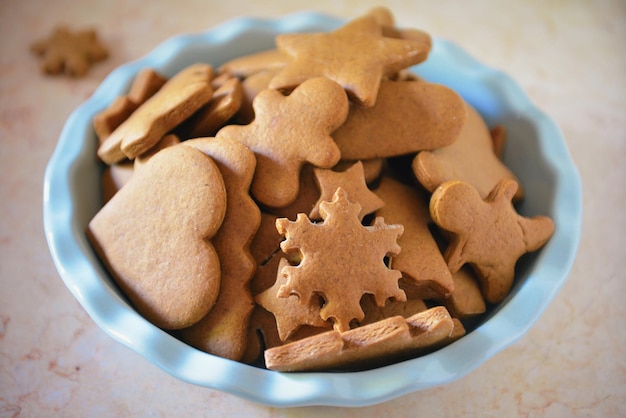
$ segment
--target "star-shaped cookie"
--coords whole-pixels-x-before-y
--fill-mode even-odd
[[[305,304],[301,303],[298,295],[290,295],[286,297],[277,297],[278,290],[287,282],[287,276],[279,273],[289,262],[283,257],[279,263],[277,276],[275,284],[265,291],[255,297],[256,302],[275,316],[278,331],[281,341],[285,341],[296,331],[304,325],[307,325],[320,328],[331,328],[331,323],[322,319],[320,315],[320,310],[322,305],[322,301],[319,295],[314,295],[309,302]]]
[[[361,222],[366,215],[374,212],[382,207],[384,203],[376,194],[369,189],[365,181],[363,165],[360,160],[344,171],[338,172],[328,169],[315,169],[314,171],[317,183],[320,190],[320,196],[316,204],[309,214],[309,218],[317,220],[321,219],[319,208],[320,204],[325,201],[331,201],[338,187],[342,187],[346,191],[352,202],[359,203],[361,210],[358,215]]]
[[[428,44],[415,40],[384,37],[382,28],[375,16],[369,14],[352,21],[332,32],[299,34],[284,34],[276,37],[277,48],[293,58],[270,82],[270,88],[290,90],[310,78],[322,76],[332,79],[344,87],[353,101],[368,107],[373,105],[376,101],[379,86],[383,76],[389,76],[403,69],[423,61],[427,56],[430,49]]]
[[[256,118],[246,126],[230,125],[226,126],[217,133],[216,137],[229,137],[243,143],[253,150],[257,158],[257,169],[251,188],[252,195],[261,203],[270,207],[284,207],[293,202],[298,195],[300,171],[304,163],[308,162],[317,167],[330,168],[340,160],[340,152],[330,134],[345,121],[348,113],[348,99],[341,85],[322,77],[309,80],[299,86],[288,97],[275,90],[267,89],[262,91],[254,98],[253,105]]]

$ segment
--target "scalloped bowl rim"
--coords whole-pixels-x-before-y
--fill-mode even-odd
[[[444,83],[455,89],[482,113],[488,123],[496,123],[502,115],[514,124],[521,120],[536,133],[538,152],[548,173],[553,189],[549,208],[556,227],[553,237],[537,255],[525,278],[482,324],[458,341],[431,354],[372,370],[348,373],[282,373],[265,370],[204,353],[185,344],[152,325],[131,309],[110,283],[85,237],[84,229],[89,219],[98,209],[98,202],[78,202],[77,190],[95,184],[95,138],[91,125],[92,117],[126,89],[133,77],[141,68],[150,67],[171,75],[174,70],[172,58],[193,59],[201,48],[218,49],[225,43],[243,39],[240,45],[259,49],[259,34],[331,30],[343,24],[343,20],[317,13],[301,12],[276,19],[236,18],[201,33],[179,35],[165,41],[144,57],[121,66],[110,73],[91,97],[71,114],[66,123],[45,172],[43,200],[45,235],[56,267],[64,283],[95,322],[109,335],[177,378],[193,384],[223,391],[263,404],[275,406],[329,405],[344,406],[361,406],[375,404],[412,392],[442,385],[462,377],[517,340],[534,324],[566,280],[574,260],[580,238],[582,211],[582,192],[580,179],[560,131],[554,122],[535,107],[516,83],[504,73],[484,66],[451,42],[436,37],[429,59],[412,70],[429,81]],[[529,206],[528,213],[538,209]]]

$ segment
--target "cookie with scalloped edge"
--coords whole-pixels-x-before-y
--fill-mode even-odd
[[[210,157],[216,164],[222,176],[226,192],[226,210],[223,222],[212,241],[220,261],[221,273],[220,290],[216,302],[207,315],[190,327],[180,331],[181,338],[188,343],[206,352],[237,361],[243,355],[246,345],[248,323],[254,304],[249,285],[256,269],[256,263],[250,251],[251,242],[260,225],[261,219],[260,210],[248,193],[256,165],[256,160],[252,151],[237,141],[225,138],[198,138],[183,142],[184,146],[193,147]]]

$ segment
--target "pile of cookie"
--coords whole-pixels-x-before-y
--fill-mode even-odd
[[[216,69],[204,62],[191,65],[169,78],[147,67],[136,76],[129,90],[94,117],[94,129],[99,140],[97,155],[107,165],[102,178],[104,204],[88,225],[86,236],[132,306],[146,319],[190,345],[212,354],[281,371],[365,369],[432,351],[465,335],[464,321],[478,316],[506,297],[514,281],[516,263],[523,254],[541,248],[555,228],[548,217],[524,218],[514,207],[524,196],[523,187],[501,159],[506,133],[502,127],[488,128],[478,112],[451,89],[419,79],[406,69],[427,59],[431,46],[431,36],[419,30],[397,28],[390,10],[378,7],[331,32],[277,35],[275,49],[235,58]]]

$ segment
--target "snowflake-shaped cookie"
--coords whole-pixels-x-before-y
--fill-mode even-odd
[[[108,57],[108,51],[99,41],[95,30],[87,30],[76,32],[71,32],[67,27],[61,26],[56,28],[49,38],[35,42],[31,46],[31,50],[36,54],[43,57],[42,69],[45,73],[52,74],[58,74],[63,72],[69,76],[78,77],[84,76],[88,71],[91,64],[104,59]]]
[[[376,218],[372,226],[363,226],[359,219],[360,205],[349,201],[344,189],[338,188],[330,202],[326,201],[320,204],[320,213],[324,221],[320,223],[312,223],[305,214],[299,214],[295,222],[284,218],[276,219],[277,230],[287,238],[280,245],[285,253],[300,252],[301,262],[296,266],[286,266],[278,273],[287,277],[287,282],[278,290],[277,297],[286,297],[295,294],[300,298],[300,303],[308,304],[314,294],[320,294],[326,303],[319,313],[323,320],[332,319],[335,330],[342,332],[350,329],[350,322],[355,319],[359,321],[365,317],[359,302],[364,293],[373,294],[378,306],[383,306],[388,298],[405,301],[407,295],[398,287],[398,281],[401,276],[400,271],[389,269],[384,262],[385,257],[398,254],[400,250],[397,240],[403,231],[403,225],[387,225],[381,217]]]

